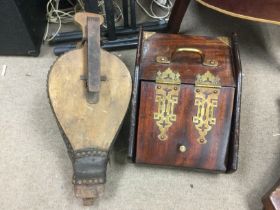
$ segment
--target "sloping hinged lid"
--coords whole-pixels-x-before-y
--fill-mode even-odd
[[[158,72],[162,72],[169,68],[180,75],[181,83],[190,84],[194,85],[198,74],[202,75],[208,71],[219,78],[221,86],[235,87],[231,49],[230,43],[228,37],[221,37],[215,38],[199,36],[180,35],[170,34],[163,34],[151,32],[143,32],[140,68],[140,79],[147,81],[155,81]]]

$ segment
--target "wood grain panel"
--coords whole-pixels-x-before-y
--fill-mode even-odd
[[[196,1],[210,8],[228,15],[236,17],[250,20],[255,21],[271,23],[276,24],[280,24],[280,1],[278,0],[225,0],[198,0]]]
[[[227,168],[227,160],[233,105],[234,93],[235,89],[231,87],[223,87],[221,90],[218,102],[218,108],[215,109],[215,114],[217,121],[207,136],[208,144],[199,144],[196,140],[199,136],[192,121],[193,116],[196,116],[197,108],[194,104],[195,95],[194,92],[194,86],[183,84],[181,86],[178,104],[175,107],[175,112],[177,116],[176,122],[168,129],[168,140],[164,141],[160,141],[158,138],[159,130],[153,118],[154,112],[157,112],[157,103],[155,103],[155,83],[142,81],[141,86],[140,106],[139,110],[136,155],[136,163],[146,163],[164,165],[188,167],[216,171],[221,171],[225,172]],[[178,150],[181,144],[187,147],[187,151],[183,154]]]
[[[158,70],[163,71],[167,68],[170,67],[180,73],[182,82],[185,83],[194,84],[197,74],[203,73],[209,69],[221,79],[221,86],[235,86],[233,74],[231,55],[231,49],[228,43],[226,43],[216,38],[197,36],[163,34],[157,33],[144,40],[142,50],[140,68],[141,66],[140,79],[145,80],[155,80]],[[218,67],[212,67],[201,65],[201,60],[198,54],[181,52],[174,55],[172,62],[169,64],[161,64],[156,62],[156,56],[165,56],[171,59],[171,55],[179,48],[187,48],[196,48],[202,50],[206,59],[213,59],[218,61]]]
[[[263,204],[264,208],[262,209],[267,210],[276,210],[280,209],[280,180],[278,180],[278,181],[273,187],[262,199]]]

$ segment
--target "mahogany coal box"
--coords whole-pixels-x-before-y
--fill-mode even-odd
[[[139,45],[137,53],[133,95],[131,106],[131,119],[129,145],[129,156],[136,163],[184,167],[215,172],[229,173],[237,170],[238,163],[239,131],[242,73],[236,33],[231,38],[225,37],[211,37],[165,34],[150,32],[140,32]]]

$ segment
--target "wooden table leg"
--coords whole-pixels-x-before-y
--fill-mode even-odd
[[[264,206],[263,210],[276,210],[280,209],[280,179],[271,190],[263,197],[262,201]]]
[[[168,33],[177,33],[179,32],[182,21],[188,7],[191,0],[176,0],[171,13],[169,20],[167,29]]]

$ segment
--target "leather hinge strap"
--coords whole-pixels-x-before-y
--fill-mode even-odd
[[[108,154],[107,152],[94,149],[82,149],[84,150],[75,151],[73,166],[74,171],[73,184],[79,185],[80,184],[102,184],[106,182],[106,172],[108,160]]]

